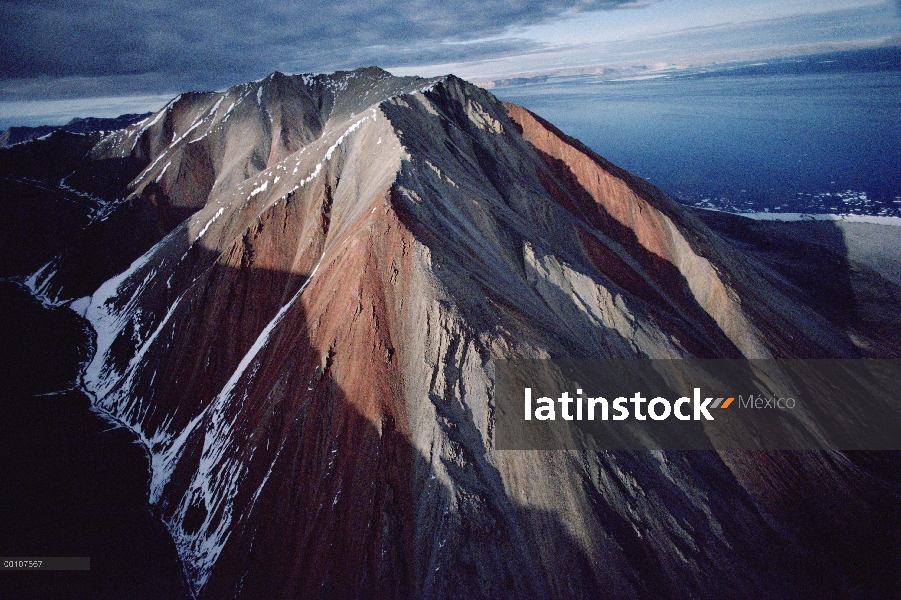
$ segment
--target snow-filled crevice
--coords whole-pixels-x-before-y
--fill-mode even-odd
[[[240,482],[246,474],[246,465],[228,454],[233,445],[234,414],[235,390],[243,378],[245,389],[260,367],[255,361],[288,311],[292,308],[315,276],[321,263],[321,259],[294,295],[277,313],[260,333],[220,392],[188,426],[154,466],[154,478],[151,491],[152,497],[158,498],[179,457],[185,442],[192,431],[202,424],[204,437],[200,460],[189,485],[168,525],[174,537],[195,591],[199,591],[206,582],[228,538],[235,508],[233,504]],[[207,509],[205,521],[196,531],[186,532],[181,525],[189,508],[201,500]],[[246,400],[246,392],[239,402]]]
[[[136,260],[123,272],[104,283],[89,300],[82,301],[78,306],[97,333],[95,355],[85,369],[82,378],[82,387],[92,396],[95,410],[133,430],[148,451],[151,471],[150,503],[159,504],[165,487],[191,438],[203,436],[199,463],[187,488],[166,525],[174,539],[194,593],[198,593],[207,581],[229,535],[234,511],[233,502],[246,471],[244,463],[228,454],[233,444],[235,402],[245,401],[235,393],[240,382],[249,383],[259,367],[257,359],[270,340],[273,333],[316,275],[322,258],[292,297],[262,330],[220,392],[181,429],[175,429],[172,414],[153,432],[145,431],[144,423],[151,406],[133,395],[133,389],[151,350],[174,325],[175,318],[192,288],[188,287],[169,307],[165,315],[152,326],[142,316],[140,298],[157,277],[173,269],[161,248],[170,242],[184,224]],[[113,344],[131,322],[135,352],[125,367],[116,367],[110,355]],[[189,506],[202,500],[208,510],[205,522],[192,533],[185,533],[182,523]],[[30,287],[39,292],[52,269],[50,262],[29,278]],[[202,229],[195,243],[225,211],[221,207]]]

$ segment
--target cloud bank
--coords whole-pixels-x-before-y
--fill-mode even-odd
[[[500,36],[514,29],[557,19],[580,12],[642,6],[645,2],[634,0],[464,0],[450,3],[428,0],[350,0],[346,2],[257,0],[239,3],[216,0],[140,0],[125,3],[109,0],[17,0],[0,2],[0,100],[67,98],[219,87],[260,76],[277,68],[289,71],[327,71],[376,63],[397,66],[444,61],[464,61],[473,56],[504,56],[536,46],[534,42]]]

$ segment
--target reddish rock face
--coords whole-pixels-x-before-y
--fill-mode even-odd
[[[111,241],[120,223],[151,223],[152,247],[122,246],[128,267],[112,268],[99,249],[72,249],[30,280],[33,287],[55,302],[75,297],[74,274],[86,264],[109,270],[84,312],[97,331],[97,351],[83,378],[97,405],[139,433],[152,456],[151,501],[174,538],[197,598],[398,598],[795,597],[894,591],[898,582],[839,542],[841,528],[850,528],[893,567],[901,567],[891,533],[898,531],[896,482],[884,475],[897,460],[815,454],[601,453],[596,454],[493,451],[493,359],[515,357],[738,357],[867,356],[886,337],[885,321],[831,318],[784,266],[739,242],[737,226],[712,228],[648,184],[615,167],[531,113],[453,77],[434,79],[399,78],[372,69],[325,76],[273,76],[220,93],[183,95],[146,120],[99,140],[91,151],[97,160],[133,160],[145,166],[83,236]],[[870,295],[886,314],[901,314],[890,294]],[[829,542],[817,544],[812,514]],[[869,283],[884,279],[867,269]]]

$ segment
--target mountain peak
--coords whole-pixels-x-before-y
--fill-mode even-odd
[[[61,251],[26,282],[49,303],[73,303],[97,331],[96,352],[83,377],[96,407],[135,430],[152,456],[151,501],[172,534],[195,597],[454,597],[463,589],[484,597],[595,597],[599,588],[627,597],[662,596],[667,589],[691,589],[691,596],[785,596],[788,572],[776,577],[755,561],[733,561],[735,546],[765,544],[764,554],[782,556],[788,516],[753,456],[721,458],[703,453],[671,460],[664,455],[504,453],[493,450],[495,358],[671,358],[856,357],[878,348],[897,353],[898,340],[858,319],[849,333],[817,311],[802,290],[763,259],[755,259],[645,181],[626,173],[530,112],[452,75],[436,78],[396,77],[375,67],[325,75],[273,75],[220,92],[184,94],[142,121],[79,146],[73,181],[105,182],[107,188],[73,250]],[[816,483],[833,474],[833,462],[811,459],[805,466]],[[637,575],[634,564],[665,565]]]

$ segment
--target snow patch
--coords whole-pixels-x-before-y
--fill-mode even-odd
[[[229,397],[246,369],[268,342],[271,333],[303,292],[312,280],[319,268],[321,262],[321,258],[307,279],[301,286],[289,302],[284,305],[275,316],[267,325],[259,335],[257,339],[242,359],[237,368],[216,399]]]
[[[223,124],[228,121],[229,118],[233,110],[236,105],[237,101],[236,102],[232,102],[228,109],[227,109],[225,114],[221,122]]]
[[[70,302],[69,308],[84,318],[91,301],[91,296],[86,296]]]
[[[225,207],[220,207],[214,215],[206,224],[202,229],[197,236],[194,241],[195,243],[202,238],[212,224],[224,213]]]
[[[283,306],[259,335],[219,394],[213,399],[204,411],[193,420],[168,452],[159,466],[162,473],[171,474],[177,455],[187,436],[204,418],[207,422],[200,462],[170,524],[179,552],[184,559],[195,591],[199,591],[205,584],[228,539],[234,510],[233,502],[238,490],[240,480],[246,470],[239,460],[226,456],[232,437],[233,423],[227,417],[233,398],[234,389],[262,349],[266,347],[272,333],[315,276],[322,258],[288,303]],[[207,517],[196,533],[189,534],[183,531],[180,525],[188,508],[198,499],[202,499],[207,509]],[[211,530],[213,520],[217,514],[221,515],[215,528]],[[160,492],[164,482],[158,483]],[[255,368],[248,377],[257,373]]]
[[[249,199],[265,191],[268,187],[268,180],[261,185],[253,190],[248,197]]]
[[[51,297],[48,293],[51,279],[56,273],[58,269],[52,268],[55,258],[44,265],[31,275],[25,279],[23,283],[32,295],[46,308],[50,308],[59,306],[64,303],[55,297]]]
[[[136,133],[136,137],[138,137],[142,134],[148,129],[153,126],[161,120],[166,113],[171,107],[171,106],[180,96],[175,99],[171,101],[153,117],[151,121],[145,125]]]
[[[120,298],[126,282],[149,263],[157,251],[183,228],[178,227],[133,262],[126,270],[103,283],[93,295],[84,316],[91,324],[97,333],[95,355],[83,374],[84,389],[94,395],[96,403],[102,402],[119,380],[119,374],[115,373],[107,361],[110,349],[116,338],[134,314],[138,299],[156,271],[151,270],[145,278],[131,290],[127,301]]]
[[[166,164],[155,179],[155,183],[159,183],[167,170],[171,164],[171,160],[166,163]]]
[[[148,117],[135,125],[139,125],[151,118],[150,122],[142,126],[134,135],[134,140],[132,144],[131,151],[133,151],[136,146],[138,141],[143,133],[161,120],[166,113],[170,111],[172,107],[177,101],[181,99],[182,95],[180,94],[171,100],[159,111],[151,117]]]
[[[215,114],[219,107],[222,103],[225,97],[224,95],[220,97],[210,110],[208,111],[207,116],[210,116]]]

